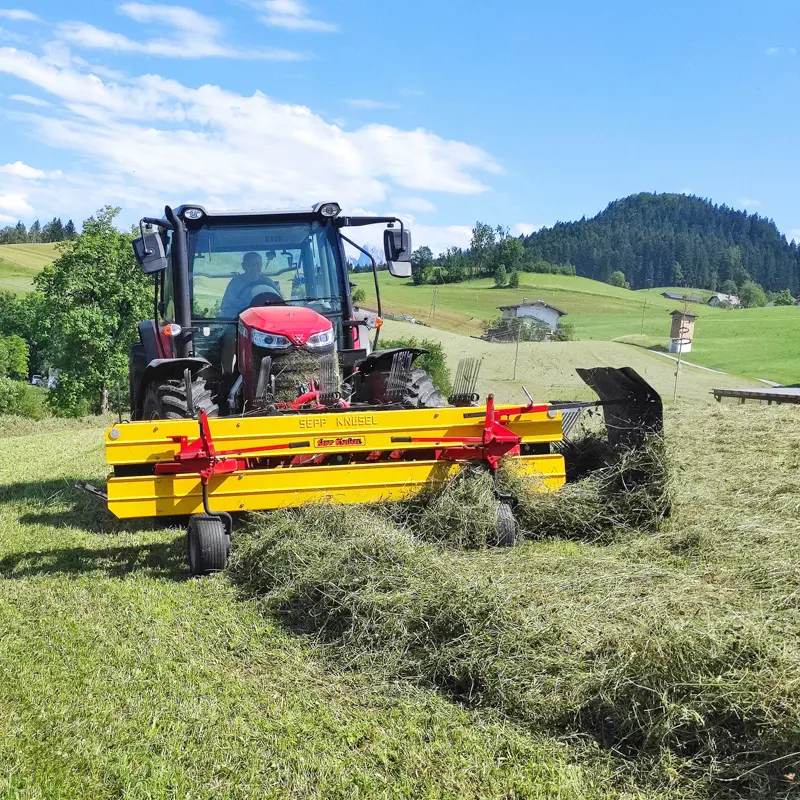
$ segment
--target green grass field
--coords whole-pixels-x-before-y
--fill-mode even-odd
[[[600,785],[612,777],[602,760],[586,768],[584,749],[501,720],[496,714],[468,712],[430,690],[330,666],[309,638],[292,635],[239,599],[224,576],[198,580],[188,579],[181,529],[146,523],[117,524],[98,501],[74,489],[75,480],[104,481],[101,426],[51,420],[38,423],[1,418],[0,439],[5,456],[0,466],[0,708],[0,797],[7,798],[435,798],[593,798],[622,796]]]
[[[448,331],[477,336],[482,332],[482,322],[499,316],[498,306],[519,303],[525,296],[532,300],[541,299],[566,311],[579,339],[609,341],[620,339],[666,347],[670,330],[669,313],[677,304],[660,296],[661,289],[634,291],[613,287],[585,278],[551,275],[522,274],[519,290],[496,289],[489,279],[439,286],[414,286],[408,281],[394,279],[382,271],[380,284],[384,310],[393,314],[407,314],[429,325]],[[698,315],[693,350],[686,358],[707,367],[739,375],[791,384],[800,382],[800,306],[731,310],[691,306]],[[376,305],[372,275],[360,274],[353,281],[366,291],[368,307]],[[434,289],[436,293],[436,308],[432,315]]]
[[[798,501],[798,409],[692,404],[669,411],[666,430],[679,470],[676,505],[667,527],[659,536],[633,534],[607,544],[554,539],[528,542],[511,551],[441,553],[453,574],[499,593],[540,643],[541,683],[531,684],[521,708],[541,709],[503,718],[490,708],[469,709],[382,666],[379,650],[371,667],[355,665],[240,597],[226,576],[189,580],[181,529],[143,522],[117,523],[98,501],[73,488],[76,479],[103,483],[102,430],[96,422],[0,420],[0,706],[0,796],[10,798],[528,798],[675,798],[707,798],[739,786],[747,797],[789,798],[797,765],[798,573],[792,554]],[[615,723],[636,716],[659,759],[643,760],[612,750]],[[607,734],[596,733],[592,712],[570,717],[570,707],[605,708]],[[682,740],[704,744],[675,751]],[[378,594],[373,602],[391,614]]]
[[[57,255],[56,244],[52,243],[38,244],[0,245],[0,289],[17,293],[29,291],[33,284],[33,279],[44,266],[52,262]]]
[[[676,362],[658,353],[617,342],[595,341],[551,342],[542,343],[520,342],[516,375],[514,378],[515,343],[492,343],[450,332],[393,320],[386,320],[381,333],[387,339],[412,337],[441,342],[453,371],[460,358],[470,356],[483,358],[477,390],[483,399],[492,391],[500,402],[526,402],[520,386],[524,385],[537,400],[562,399],[594,399],[593,393],[576,374],[575,368],[597,366],[632,367],[654,387],[668,403],[672,401],[675,384]],[[713,402],[712,389],[763,385],[751,379],[721,374],[683,364],[678,379],[678,399],[696,402]]]

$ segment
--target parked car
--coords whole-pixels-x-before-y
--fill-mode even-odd
[[[36,374],[31,377],[30,383],[35,386],[41,387],[45,385],[41,375]]]

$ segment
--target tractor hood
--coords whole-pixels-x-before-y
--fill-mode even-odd
[[[331,321],[310,308],[289,306],[268,306],[246,309],[240,316],[240,322],[248,329],[285,337],[296,346],[302,346],[306,344],[309,338],[315,335],[332,329]]]

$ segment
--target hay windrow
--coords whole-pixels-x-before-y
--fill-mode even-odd
[[[758,562],[756,541],[769,541],[764,521],[754,532],[732,511],[710,523],[682,506],[666,532],[651,536],[671,507],[672,489],[661,442],[648,452],[630,452],[558,494],[520,497],[517,509],[532,540],[510,551],[483,550],[460,552],[459,547],[480,547],[480,526],[468,530],[460,512],[439,508],[425,520],[440,527],[424,542],[419,527],[425,507],[398,509],[392,519],[384,509],[326,506],[265,515],[240,541],[230,573],[243,592],[294,629],[313,635],[338,664],[431,686],[471,705],[496,709],[532,729],[591,738],[621,757],[620,770],[637,776],[661,796],[783,796],[792,789],[784,775],[797,771],[800,744],[800,650],[797,646],[797,586],[774,590],[773,581],[797,575],[791,564]],[[729,525],[740,524],[750,562],[739,573],[720,566],[700,568],[671,549],[677,528],[688,536],[701,523],[707,528],[700,540],[706,543]],[[472,475],[432,496],[432,505],[486,491],[484,477]],[[522,494],[526,481],[510,472],[504,478]],[[744,581],[756,581],[758,594],[748,593]],[[788,484],[781,495],[792,508]],[[548,503],[562,497],[560,507]]]

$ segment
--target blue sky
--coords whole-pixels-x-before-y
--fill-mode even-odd
[[[348,209],[400,214],[413,222],[416,244],[465,245],[475,220],[507,225],[517,232],[598,212],[611,200],[638,191],[687,191],[773,218],[784,233],[800,240],[799,154],[800,4],[795,0],[732,0],[659,3],[501,1],[494,3],[405,0],[401,5],[365,0],[331,3],[303,0],[199,0],[190,4],[29,0],[0,9],[0,222],[59,216],[81,219],[106,202],[122,206],[124,224],[171,203],[190,201],[235,208],[307,205],[319,199],[339,199]]]

